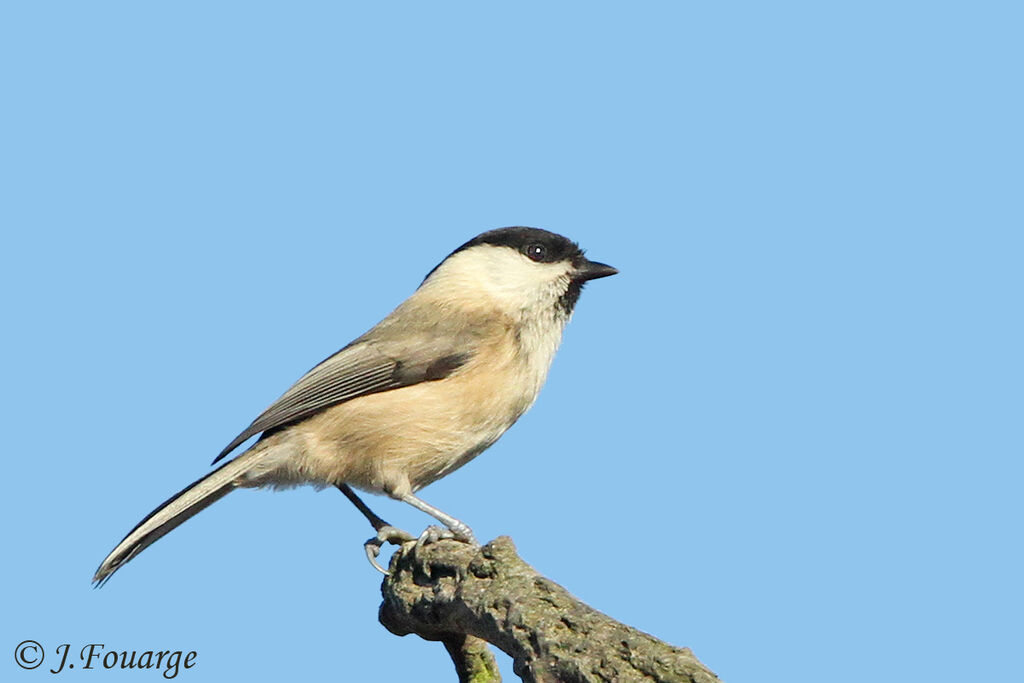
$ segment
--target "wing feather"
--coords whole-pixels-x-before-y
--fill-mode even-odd
[[[443,379],[470,360],[474,352],[474,335],[419,335],[390,341],[358,340],[328,358],[308,372],[245,429],[213,460],[215,464],[252,436],[301,421],[329,407],[367,394],[394,389],[422,382]]]

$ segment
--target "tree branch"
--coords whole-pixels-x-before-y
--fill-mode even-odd
[[[459,683],[500,683],[501,677],[493,654],[485,641],[470,635],[454,635],[445,638],[443,642],[455,665]]]
[[[401,636],[414,633],[427,640],[442,640],[455,662],[460,681],[500,681],[491,653],[478,639],[492,643],[514,659],[514,672],[525,681],[542,683],[550,681],[620,681],[718,683],[717,677],[700,663],[688,648],[676,648],[616,621],[582,603],[563,588],[540,575],[519,557],[510,538],[502,536],[481,548],[450,540],[405,546],[392,557],[389,576],[383,581],[379,620],[391,632]]]

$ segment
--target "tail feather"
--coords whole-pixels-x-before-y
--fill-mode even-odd
[[[238,478],[258,462],[257,453],[248,451],[209,474],[193,483],[163,503],[145,518],[111,551],[98,568],[93,578],[94,585],[101,586],[122,566],[147,547],[191,517],[226,495],[237,486]]]

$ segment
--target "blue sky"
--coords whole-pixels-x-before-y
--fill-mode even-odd
[[[46,648],[48,670],[57,646],[197,650],[197,665],[180,680],[453,680],[443,647],[389,634],[376,621],[380,579],[361,556],[369,527],[337,491],[238,492],[149,548],[98,592],[88,582],[97,564],[126,531],[166,497],[203,474],[216,453],[305,370],[358,335],[404,299],[443,255],[480,231],[510,224],[536,225],[568,235],[622,274],[587,287],[538,403],[502,440],[471,464],[421,492],[425,499],[468,522],[482,540],[510,534],[525,560],[596,608],[695,653],[726,680],[854,681],[869,667],[891,680],[924,680],[953,672],[978,680],[1016,676],[1021,636],[1022,279],[1021,11],[1012,3],[688,3],[344,6],[340,3],[7,3],[0,13],[0,81],[4,95],[0,181],[3,419],[5,463],[2,648],[33,638]],[[393,523],[418,533],[429,518],[398,503],[374,497],[371,505]],[[36,679],[7,659],[3,679]]]

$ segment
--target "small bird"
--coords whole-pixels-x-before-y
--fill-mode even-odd
[[[449,537],[476,544],[470,527],[417,497],[415,492],[464,465],[495,442],[534,403],[585,282],[618,273],[614,267],[588,260],[577,244],[558,234],[535,228],[511,227],[484,232],[462,245],[431,270],[415,292],[373,328],[310,370],[225,447],[213,462],[218,462],[256,434],[261,437],[247,450],[169,499],[138,524],[105,558],[92,578],[98,585],[153,542],[237,487],[286,488],[303,484],[339,488],[367,518],[378,534],[366,542],[367,555],[373,565],[382,542],[410,542],[414,537],[387,524],[364,504],[350,487],[399,499],[434,517],[448,528],[431,527],[421,538]]]

